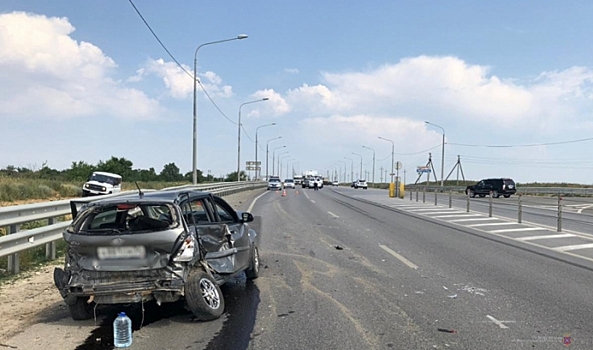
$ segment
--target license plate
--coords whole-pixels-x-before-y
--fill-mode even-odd
[[[140,259],[145,257],[146,253],[144,246],[119,246],[117,247],[101,247],[97,248],[97,254],[99,259],[121,259],[138,258]]]

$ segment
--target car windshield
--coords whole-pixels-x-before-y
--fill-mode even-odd
[[[280,180],[275,178],[273,178],[268,181],[270,182],[280,182]]]
[[[286,179],[285,182],[290,183],[295,182],[291,179]]]
[[[89,179],[89,181],[95,181],[103,183],[115,184],[118,182],[119,178],[116,178],[101,174],[93,174]]]
[[[102,206],[91,206],[79,213],[71,226],[69,230],[75,233],[90,235],[97,235],[131,233],[161,230],[178,225],[178,219],[175,211],[171,205],[158,203],[150,204],[137,204],[126,202],[124,203],[112,203]]]

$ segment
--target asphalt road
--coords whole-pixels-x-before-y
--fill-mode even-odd
[[[227,304],[225,315],[221,319],[210,322],[197,322],[179,305],[158,306],[145,304],[144,326],[134,332],[133,349],[537,349],[562,349],[567,341],[573,349],[593,349],[593,304],[593,255],[584,246],[593,242],[586,225],[560,238],[537,213],[544,208],[524,208],[535,213],[528,224],[511,223],[512,214],[505,218],[504,207],[498,208],[494,218],[488,217],[487,199],[480,199],[468,214],[463,206],[449,209],[446,200],[437,206],[427,198],[425,203],[387,197],[387,191],[326,187],[318,191],[299,188],[285,192],[265,192],[250,210],[258,219],[254,225],[260,230],[261,277],[252,282],[240,277],[223,288]],[[99,316],[99,325],[90,332],[84,342],[72,347],[79,349],[107,349],[96,341],[110,331],[110,322],[118,310],[106,309]],[[136,329],[142,320],[142,311],[137,307],[130,308]],[[47,323],[63,322],[64,314],[48,317]],[[250,202],[245,202],[240,209],[248,209]],[[570,246],[583,249],[563,249]]]

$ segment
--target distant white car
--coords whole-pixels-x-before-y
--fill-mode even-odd
[[[357,180],[353,185],[353,186],[355,189],[362,188],[366,190],[368,187],[366,180]]]
[[[282,186],[282,185],[281,181],[277,178],[270,178],[269,182],[268,183],[267,190],[281,190]]]
[[[294,189],[296,187],[295,183],[293,179],[285,179],[284,182],[284,187],[286,188],[290,188]]]
[[[333,181],[332,184],[332,186],[339,186],[339,182],[337,181]]]

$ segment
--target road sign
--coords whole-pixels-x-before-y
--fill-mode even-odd
[[[261,161],[246,161],[246,166],[261,166]]]
[[[395,165],[395,169],[398,170],[400,170],[402,167],[402,163],[400,161],[396,161]]]
[[[261,167],[260,166],[248,165],[246,167],[247,172],[248,171],[253,171],[251,170],[260,171],[261,169]]]
[[[420,174],[427,173],[431,173],[431,171],[430,167],[426,166],[417,166],[417,173]]]

